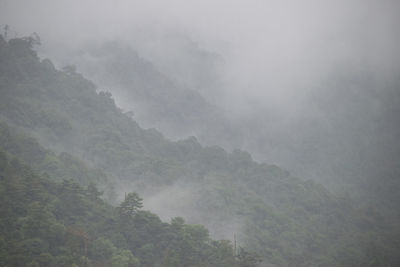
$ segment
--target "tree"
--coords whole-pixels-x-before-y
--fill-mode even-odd
[[[102,195],[103,195],[103,192],[99,191],[97,187],[94,183],[91,182],[87,187],[87,189],[86,191],[88,195],[92,200],[96,200],[97,199]]]
[[[260,266],[258,265],[262,262],[261,257],[254,253],[248,252],[244,250],[244,249],[240,247],[237,256],[236,254],[237,260],[237,266],[244,267],[253,267]]]
[[[116,250],[112,257],[112,266],[119,267],[135,267],[140,266],[140,260],[133,256],[133,255],[131,252],[131,251],[124,249],[119,249],[117,250]]]
[[[139,209],[143,207],[143,206],[142,202],[143,200],[137,193],[133,192],[132,192],[125,196],[125,200],[121,203],[119,207],[118,206],[120,216],[123,217],[132,217]]]

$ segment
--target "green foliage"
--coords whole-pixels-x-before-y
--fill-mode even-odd
[[[1,220],[0,245],[1,261],[6,266],[62,266],[74,264],[79,266],[85,262],[89,266],[103,265],[108,266],[142,266],[141,262],[146,266],[152,266],[166,262],[172,262],[168,258],[171,254],[175,255],[175,261],[190,263],[190,266],[196,266],[203,257],[210,260],[214,259],[214,253],[219,256],[219,260],[232,261],[228,259],[233,257],[231,245],[226,248],[231,250],[221,258],[221,253],[217,252],[218,246],[213,247],[208,235],[208,231],[200,226],[184,224],[182,220],[178,230],[175,223],[169,225],[160,221],[158,217],[147,212],[140,213],[136,210],[140,205],[141,198],[133,193],[129,194],[124,202],[129,203],[133,201],[135,213],[129,214],[134,217],[132,223],[121,228],[115,227],[119,220],[125,220],[115,215],[113,208],[102,201],[88,189],[87,190],[70,181],[58,184],[36,175],[18,161],[6,161],[4,170],[0,174],[7,179],[0,180],[0,188],[2,188],[0,216]],[[35,194],[31,195],[32,202],[26,202],[26,198],[22,197],[31,191],[32,186],[36,187]],[[111,242],[118,236],[120,230],[125,242]],[[211,263],[205,266],[221,266]],[[169,240],[171,236],[175,236],[174,241]],[[123,248],[124,244],[128,244],[128,248]]]
[[[186,225],[182,219],[174,219],[171,224],[164,223],[155,215],[147,211],[141,211],[142,199],[135,193],[129,193],[121,204],[115,208],[107,204],[100,198],[101,194],[93,183],[84,188],[72,180],[62,180],[45,175],[40,175],[16,157],[21,151],[14,153],[12,147],[5,151],[5,146],[0,146],[0,211],[0,262],[2,266],[124,266],[132,267],[141,266],[177,266],[178,262],[185,266],[229,266],[219,264],[223,262],[235,263],[232,246],[228,243],[223,246],[217,241],[212,241],[208,235],[208,231],[201,225]],[[11,134],[6,125],[2,124],[3,132],[9,133],[8,140],[12,143],[20,136]]]
[[[124,201],[120,204],[118,208],[120,216],[123,217],[127,217],[131,218],[139,209],[143,207],[142,200],[137,193],[133,192],[132,192],[125,196],[125,197]]]
[[[103,262],[109,260],[115,254],[117,249],[111,241],[107,239],[100,237],[93,241],[92,245],[89,249],[89,257],[95,259],[99,262]]]

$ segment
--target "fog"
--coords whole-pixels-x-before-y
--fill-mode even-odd
[[[142,46],[159,41],[163,35],[174,33],[185,33],[202,47],[222,55],[226,64],[226,93],[232,97],[233,93],[242,101],[242,95],[265,106],[265,99],[273,97],[280,105],[292,98],[303,94],[300,89],[314,82],[331,70],[334,64],[344,62],[356,65],[362,64],[365,68],[372,67],[381,72],[389,74],[398,66],[398,56],[399,32],[397,27],[399,20],[399,5],[397,1],[289,1],[118,1],[114,2],[104,1],[2,1],[1,2],[1,23],[11,25],[11,34],[23,35],[38,32],[46,48],[53,48],[57,43],[66,46],[77,46],[91,40],[101,41],[119,38],[131,41],[135,46]]]
[[[1,0],[0,5],[0,25],[10,24],[9,37],[21,36],[37,32],[42,39],[41,54],[55,60],[57,65],[76,64],[80,70],[95,80],[96,76],[90,66],[79,65],[79,55],[70,57],[74,52],[90,44],[117,40],[133,48],[139,55],[153,64],[167,77],[181,85],[197,90],[207,101],[219,108],[237,133],[226,133],[228,139],[232,139],[230,146],[223,143],[221,136],[211,142],[229,148],[237,147],[250,151],[257,160],[275,163],[288,169],[296,176],[318,180],[334,188],[337,182],[364,179],[369,182],[398,175],[399,129],[396,115],[399,111],[400,23],[400,1],[353,0],[349,1],[230,1],[226,0],[202,1],[173,0],[169,1],[93,1],[37,1]],[[212,57],[210,61],[194,60],[190,51],[183,48],[186,41]],[[203,78],[194,75],[197,67],[210,72]],[[121,102],[115,85],[117,103],[128,110],[130,103]],[[99,79],[98,86],[113,91],[113,84],[103,85]],[[173,139],[179,138],[172,133],[166,136]],[[202,135],[191,131],[191,135]]]

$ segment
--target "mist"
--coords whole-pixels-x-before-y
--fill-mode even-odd
[[[40,93],[15,96],[6,78],[0,81],[17,108],[4,101],[0,118],[37,139],[40,144],[55,152],[53,161],[37,164],[36,168],[64,178],[75,175],[87,185],[89,180],[98,176],[99,189],[104,190],[104,199],[117,207],[129,192],[136,191],[143,199],[144,209],[154,212],[165,222],[180,216],[188,223],[205,225],[213,238],[233,240],[263,255],[267,266],[303,261],[303,266],[338,260],[350,266],[353,259],[370,263],[379,261],[369,258],[370,250],[381,255],[396,255],[400,201],[400,122],[400,2],[396,0],[352,0],[260,1],[199,0],[144,1],[134,0],[102,1],[0,0],[1,47],[9,51],[7,40],[37,33],[41,44],[34,47],[39,56],[38,69],[44,80],[30,81],[34,90],[49,82],[54,88],[44,88],[50,95],[40,99]],[[20,85],[16,78],[17,90],[30,90],[29,83]],[[64,161],[66,171],[49,168]],[[16,67],[9,72],[23,70],[15,58]],[[63,99],[56,93],[71,90]],[[135,247],[133,254],[145,258]],[[3,68],[5,75],[9,75],[6,62]]]
[[[171,61],[178,48],[172,44],[168,44],[166,36],[173,34],[182,34],[193,40],[200,48],[219,54],[224,62],[222,77],[223,81],[223,105],[235,115],[251,113],[257,107],[266,107],[278,110],[282,113],[296,114],[304,107],[310,87],[318,83],[335,68],[343,64],[354,67],[358,66],[380,76],[393,76],[398,73],[399,57],[397,50],[400,38],[397,27],[399,22],[399,4],[395,1],[301,1],[215,1],[120,1],[113,3],[106,1],[3,1],[1,3],[1,23],[11,25],[10,35],[26,35],[36,31],[42,38],[43,53],[48,53],[58,45],[65,48],[77,48],[89,42],[103,42],[107,40],[121,39],[129,43],[144,56],[161,64],[163,60]]]
[[[389,158],[398,158],[398,145],[394,138],[399,132],[397,120],[391,122],[398,99],[399,56],[400,36],[400,6],[398,1],[248,1],[116,1],[18,1],[1,1],[1,25],[11,25],[9,36],[22,36],[36,32],[41,36],[42,44],[39,50],[43,55],[51,57],[61,67],[68,64],[76,64],[83,73],[94,80],[98,86],[112,92],[118,104],[128,111],[133,109],[139,122],[144,126],[159,128],[171,139],[179,139],[191,135],[197,136],[206,144],[221,145],[228,149],[239,148],[249,150],[256,159],[284,166],[298,176],[318,180],[330,184],[351,175],[362,176],[371,171],[360,168],[377,161],[388,162],[387,157],[376,151],[382,145],[395,147]],[[81,50],[91,44],[100,44],[116,40],[136,50],[139,56],[152,63],[168,78],[185,87],[198,91],[207,101],[221,109],[233,128],[213,139],[201,138],[200,130],[169,131],[161,121],[148,123],[149,119],[141,115],[140,104],[134,107],[115,83],[105,84],[93,70],[96,62],[85,65]],[[195,47],[196,53],[212,55],[211,59],[195,58],[191,47]],[[208,73],[203,77],[195,77],[192,73]],[[362,134],[366,140],[358,142]],[[389,97],[395,102],[388,105]],[[223,142],[230,137],[233,141]]]

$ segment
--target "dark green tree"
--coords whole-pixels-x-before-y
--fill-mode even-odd
[[[137,193],[133,192],[132,192],[125,196],[125,197],[124,201],[120,204],[118,208],[120,216],[123,217],[132,217],[139,209],[143,207],[143,206],[142,202],[143,200]]]

